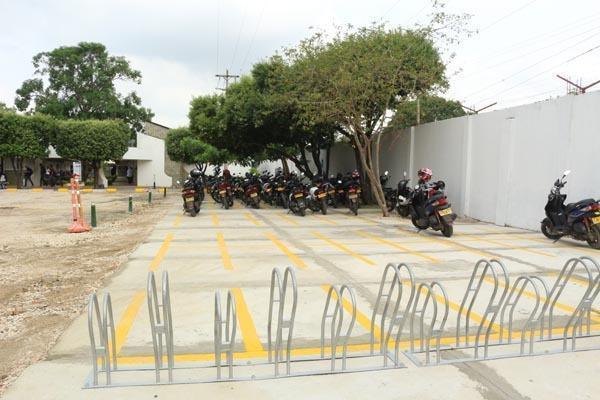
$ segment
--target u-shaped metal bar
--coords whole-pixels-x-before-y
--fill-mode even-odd
[[[154,273],[149,271],[147,281],[147,298],[155,362],[155,374],[156,382],[160,383],[160,371],[163,367],[162,359],[164,354],[163,341],[164,336],[166,349],[168,377],[169,382],[173,382],[174,353],[172,319],[168,273],[167,271],[163,271],[162,277],[161,294],[162,305],[159,301]]]
[[[93,369],[92,374],[93,385],[98,386],[99,369],[98,368],[98,360],[100,357],[101,363],[101,371],[104,371],[106,375],[106,385],[111,385],[111,372],[117,369],[116,345],[115,330],[110,293],[105,293],[103,299],[102,312],[100,308],[96,293],[92,293],[89,298],[88,307],[88,328],[90,340],[92,364]],[[98,336],[98,342],[94,331],[94,326],[97,326]]]
[[[228,291],[227,298],[226,318],[223,322],[221,304],[219,291],[215,291],[214,324],[214,338],[215,360],[215,364],[217,371],[217,379],[221,380],[221,355],[223,351],[226,353],[226,360],[228,367],[229,379],[233,379],[233,350],[235,342],[237,325],[237,316],[235,300],[231,292],[232,291]],[[223,341],[223,325],[225,325],[225,337]]]
[[[541,311],[538,315],[538,310],[541,310],[540,306],[542,294],[547,296],[547,288],[544,282],[538,277],[526,276],[520,276],[514,282],[507,298],[501,309],[500,316],[500,320],[499,343],[503,343],[505,314],[508,308],[509,317],[508,318],[508,344],[512,343],[513,330],[514,312],[524,292],[529,285],[533,290],[535,299],[535,303],[527,318],[523,323],[521,330],[520,341],[520,355],[525,355],[525,344],[528,340],[529,346],[529,354],[533,354],[534,338],[536,325],[542,314]]]
[[[275,376],[279,376],[279,365],[281,357],[283,338],[283,328],[288,330],[285,354],[286,374],[289,375],[291,367],[291,348],[298,295],[297,282],[293,267],[287,267],[284,272],[282,280],[281,274],[277,268],[273,269],[271,276],[271,282],[268,325],[268,351],[269,361],[274,362]],[[273,350],[272,339],[272,324],[274,308],[274,303],[278,303],[277,316],[277,320],[275,336],[275,345]],[[291,286],[292,294],[291,308],[289,314],[289,318],[284,318],[284,314],[286,303],[287,291],[289,286]]]
[[[335,371],[335,367],[337,356],[338,341],[341,339],[342,353],[342,371],[346,369],[347,350],[348,342],[352,332],[356,319],[356,297],[353,288],[343,284],[339,289],[336,285],[331,285],[328,292],[321,323],[321,358],[324,358],[325,338],[326,324],[329,319],[330,323],[331,371]],[[344,296],[347,291],[349,293],[351,305],[351,318],[348,327],[343,335],[341,334],[343,323],[344,305]],[[329,312],[331,303],[334,304],[333,311]],[[335,299],[333,303],[331,300],[335,295]]]

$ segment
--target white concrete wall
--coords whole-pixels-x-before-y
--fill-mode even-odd
[[[443,179],[447,184],[447,193],[457,213],[488,222],[530,229],[539,229],[540,222],[544,217],[544,207],[548,193],[555,179],[566,169],[572,169],[565,192],[571,202],[587,198],[600,198],[600,91],[576,96],[571,95],[523,106],[426,124],[388,135],[382,139],[380,166],[382,172],[389,169],[394,185],[406,170],[415,183],[417,169],[427,166],[433,169],[435,179]],[[354,163],[353,155],[344,154],[344,160],[332,160],[332,165],[342,165],[349,162]]]
[[[137,186],[151,186],[155,183],[157,187],[169,187],[173,185],[172,178],[165,174],[165,144],[164,140],[140,133],[137,133],[137,147],[130,147],[123,157],[122,160],[137,160]]]

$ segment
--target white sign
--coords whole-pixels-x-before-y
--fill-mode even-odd
[[[79,179],[81,178],[81,162],[77,161],[74,161],[72,167],[73,165],[73,172],[74,176],[75,174],[78,175]]]

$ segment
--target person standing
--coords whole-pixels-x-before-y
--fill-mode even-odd
[[[42,187],[43,187],[44,183],[45,168],[43,164],[40,163],[40,182],[39,186]]]
[[[130,165],[129,167],[128,165],[126,173],[127,179],[129,184],[133,184],[133,169]]]
[[[33,172],[32,168],[28,166],[26,169],[24,176],[24,187],[27,187],[27,182],[30,182],[32,187],[34,186],[34,184],[31,177],[32,177]]]

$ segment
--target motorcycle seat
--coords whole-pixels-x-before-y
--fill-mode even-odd
[[[566,212],[568,213],[578,208],[584,207],[589,205],[592,204],[596,203],[596,200],[589,198],[591,199],[585,199],[575,203],[571,203],[566,205]]]

